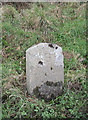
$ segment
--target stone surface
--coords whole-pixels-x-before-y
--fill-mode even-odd
[[[54,98],[61,94],[62,93],[62,89],[64,81],[64,66],[63,59],[62,48],[55,44],[47,43],[41,43],[37,45],[35,45],[29,48],[26,52],[26,69],[27,83],[27,87],[28,91],[30,94],[34,94],[43,98],[47,99],[51,99],[52,97]]]

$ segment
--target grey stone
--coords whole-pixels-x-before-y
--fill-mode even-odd
[[[62,48],[55,44],[47,43],[40,43],[37,45],[35,45],[29,48],[26,52],[26,70],[27,84],[27,88],[30,95],[34,94],[38,96],[41,96],[43,99],[43,97],[47,99],[51,99],[53,96],[54,98],[56,97],[62,93],[62,91],[64,80],[64,68],[63,57]]]

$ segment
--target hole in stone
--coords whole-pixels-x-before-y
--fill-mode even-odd
[[[53,70],[52,66],[51,69],[52,70]]]
[[[47,45],[52,48],[54,48],[52,44]]]
[[[37,63],[43,65],[43,63],[44,62],[40,61]]]
[[[57,49],[58,49],[58,47],[54,48]]]
[[[46,76],[47,76],[46,72],[45,75]]]

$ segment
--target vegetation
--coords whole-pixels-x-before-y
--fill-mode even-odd
[[[86,51],[86,25],[85,12],[86,8],[85,3],[79,4],[81,3],[23,3],[25,4],[19,3],[7,3],[2,5],[2,24],[0,24],[2,28],[2,57],[3,55],[2,62],[2,83],[3,87],[2,98],[2,118],[34,118],[43,119],[58,118],[56,119],[63,118],[83,118],[87,119],[88,114],[87,106],[87,102],[88,94],[87,96],[86,73],[86,67],[87,63],[86,56],[87,58]],[[64,90],[62,96],[59,96],[55,99],[45,103],[45,100],[36,98],[37,97],[28,95],[26,87],[26,71],[25,69],[26,63],[25,59],[26,51],[29,47],[40,42],[46,42],[55,43],[62,47],[64,56],[64,70],[65,76],[64,80],[65,80]]]

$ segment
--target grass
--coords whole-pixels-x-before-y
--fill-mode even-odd
[[[2,62],[2,79],[3,79],[2,83],[3,87],[2,98],[2,118],[29,118],[47,119],[54,118],[83,118],[87,119],[88,114],[87,107],[87,100],[88,94],[87,96],[86,75],[86,67],[87,63],[86,56],[86,29],[85,8],[79,3],[63,3],[61,6],[59,3],[55,4],[47,3],[29,3],[27,8],[22,9],[19,3],[20,9],[17,9],[15,4],[10,5],[6,4],[2,6],[3,11],[2,20],[2,24],[0,25],[2,28],[2,57],[3,55]],[[55,43],[61,46],[63,50],[64,58],[64,63],[65,81],[64,90],[62,96],[59,96],[55,99],[49,102],[45,102],[42,98],[41,100],[33,96],[28,95],[26,87],[26,71],[25,67],[26,63],[25,59],[26,55],[26,50],[33,45],[41,42],[48,42]],[[74,17],[80,6],[82,7],[82,11],[79,11],[79,14],[77,14],[77,17],[72,20],[69,18]],[[61,14],[59,13],[61,8]]]

